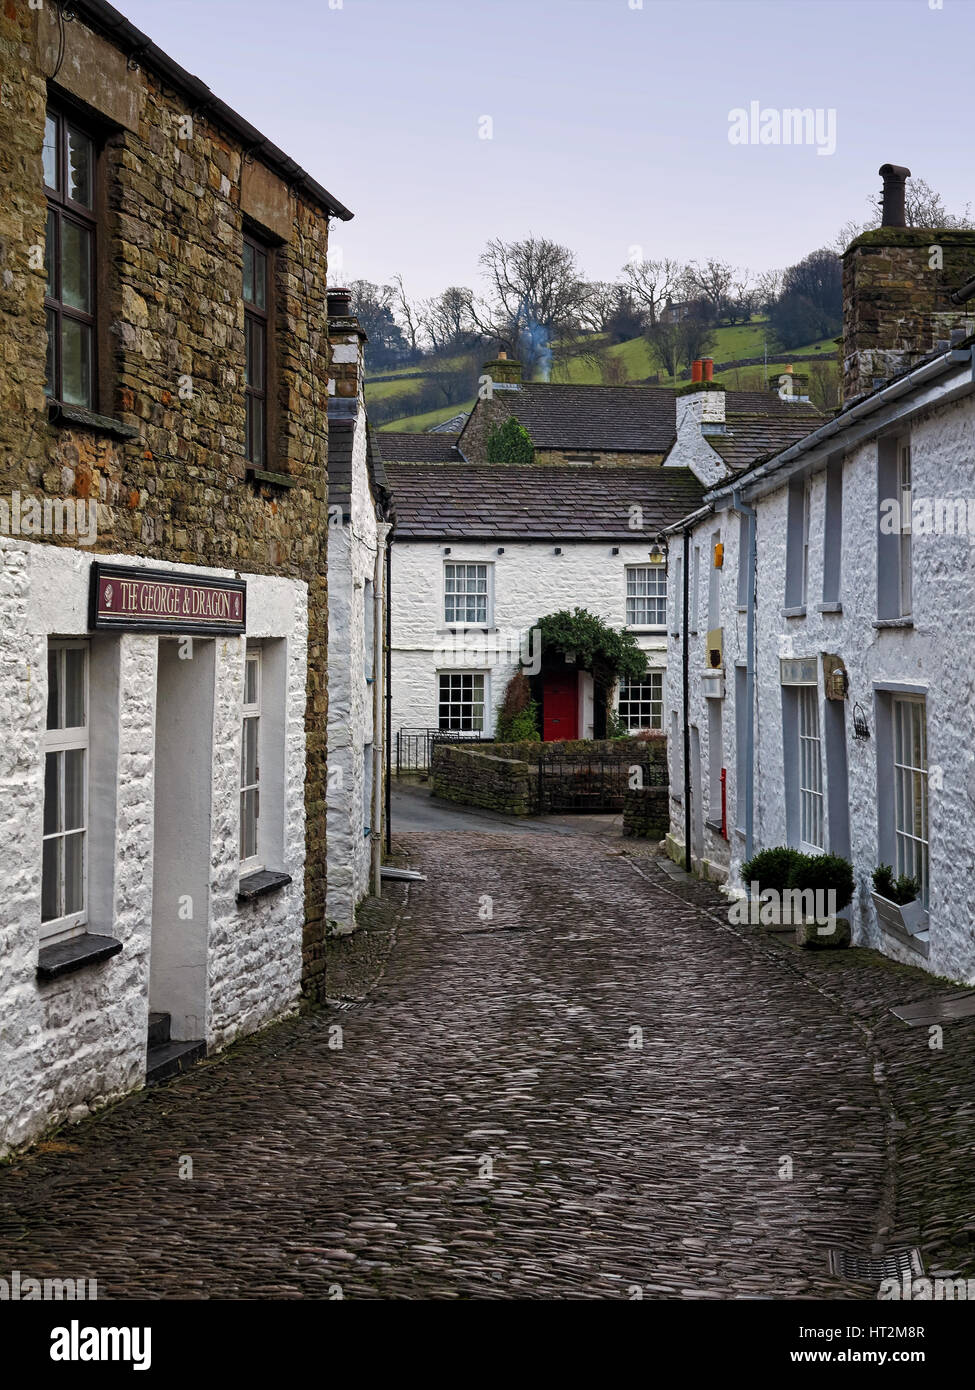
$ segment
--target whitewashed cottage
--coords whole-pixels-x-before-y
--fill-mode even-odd
[[[975,982],[975,914],[972,909],[975,796],[975,681],[967,658],[975,631],[975,375],[972,332],[975,295],[975,231],[910,229],[903,225],[903,182],[908,171],[885,165],[884,225],[855,239],[844,254],[843,409],[802,439],[718,485],[667,537],[671,556],[690,555],[689,583],[673,585],[670,606],[671,854],[741,894],[740,865],[754,851],[782,844],[851,858],[857,885],[851,912],[854,940],[949,977]],[[894,910],[872,892],[872,871],[882,863],[921,882],[921,896],[908,915]]]

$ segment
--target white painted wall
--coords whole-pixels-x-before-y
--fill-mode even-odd
[[[99,777],[114,766],[111,794],[95,798],[91,820],[90,931],[113,936],[124,944],[119,956],[43,985],[36,978],[39,943],[43,768],[42,743],[46,710],[48,637],[87,635],[89,553],[0,537],[0,842],[5,846],[0,871],[0,953],[4,964],[0,985],[0,1153],[30,1140],[50,1124],[106,1103],[143,1082],[145,1066],[153,879],[157,637],[139,634],[98,634],[92,638],[93,770],[100,730]],[[307,590],[301,582],[247,575],[249,635],[284,641],[289,652],[285,744],[279,760],[283,775],[284,834],[279,867],[293,876],[292,886],[249,905],[237,906],[243,638],[215,639],[213,765],[192,770],[212,781],[209,895],[192,910],[204,914],[208,951],[207,1044],[212,1050],[294,1008],[300,989],[303,900]],[[130,556],[98,556],[101,560],[139,566]],[[194,569],[196,575],[228,575],[228,570]],[[154,560],[152,568],[189,570]]]
[[[944,976],[975,983],[975,915],[971,904],[975,848],[975,673],[969,660],[975,629],[975,535],[913,535],[913,629],[877,630],[877,440],[872,439],[853,447],[844,460],[840,615],[816,611],[823,598],[826,474],[822,469],[812,477],[808,596],[805,617],[784,618],[788,488],[784,486],[757,500],[758,583],[755,850],[786,843],[786,822],[780,657],[814,657],[820,666],[819,699],[821,728],[825,706],[820,656],[824,651],[842,656],[851,680],[844,711],[849,784],[851,852],[858,887],[853,922],[856,941]],[[870,895],[871,874],[878,861],[878,807],[876,690],[884,682],[926,689],[929,768],[930,900],[930,957],[926,959],[879,931]],[[975,498],[975,460],[970,446],[975,430],[975,397],[935,406],[910,424],[914,497]],[[736,820],[735,659],[745,659],[745,615],[737,610],[738,520],[729,512],[702,521],[691,539],[705,548],[717,523],[726,547],[722,589],[726,682],[722,733],[731,825]],[[745,837],[732,828],[728,845],[706,831],[704,859],[730,872],[729,889],[739,891]],[[701,729],[703,766],[707,770],[707,723],[701,679],[704,636],[692,639],[691,718]],[[672,638],[667,698],[680,715],[680,640]],[[864,706],[872,736],[864,742],[852,738],[853,702]],[[683,805],[671,799],[671,835],[683,844]],[[828,805],[829,771],[823,743],[824,792]],[[706,573],[702,564],[700,604],[706,603]],[[679,626],[674,607],[680,596],[671,595],[671,627]],[[671,749],[672,768],[679,763],[679,750]]]
[[[329,590],[329,658],[327,858],[328,870],[326,914],[332,934],[349,934],[354,928],[356,907],[369,890],[372,841],[382,833],[381,800],[373,826],[373,788],[384,730],[375,728],[374,708],[375,684],[383,679],[382,644],[384,621],[377,593],[381,596],[387,524],[378,520],[368,475],[365,407],[360,397],[353,449],[350,524],[330,525],[328,544]],[[368,585],[373,613],[373,634],[380,647],[367,657],[366,600]],[[353,350],[339,345],[332,353]],[[378,553],[380,566],[377,586],[376,563]],[[367,664],[373,681],[367,681]]]
[[[625,627],[625,569],[628,564],[647,564],[650,540],[619,543],[619,555],[612,555],[615,542],[563,542],[561,555],[555,555],[555,542],[502,542],[505,553],[498,555],[498,542],[453,541],[440,543],[395,540],[392,547],[392,693],[393,729],[438,727],[438,671],[480,671],[486,674],[486,702],[489,708],[489,732],[493,732],[495,719],[509,679],[519,668],[520,642],[541,617],[559,610],[582,606],[616,629]],[[444,562],[484,562],[493,567],[494,632],[454,637],[444,623]],[[636,641],[647,652],[649,669],[664,670],[667,656],[666,635],[639,634]]]

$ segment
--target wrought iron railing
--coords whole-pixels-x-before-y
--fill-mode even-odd
[[[428,771],[432,764],[433,747],[437,742],[480,741],[484,738],[483,732],[443,730],[426,727],[422,728],[401,728],[396,735],[396,774]]]

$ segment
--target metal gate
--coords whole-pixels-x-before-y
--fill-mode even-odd
[[[482,741],[482,732],[450,731],[426,727],[422,728],[401,728],[396,735],[396,774],[428,771],[432,762],[432,751],[435,743],[446,741]]]

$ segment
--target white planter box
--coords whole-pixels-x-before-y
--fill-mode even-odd
[[[897,904],[872,890],[871,894],[881,928],[903,943],[924,955],[928,955],[928,912],[918,898],[906,904]]]

